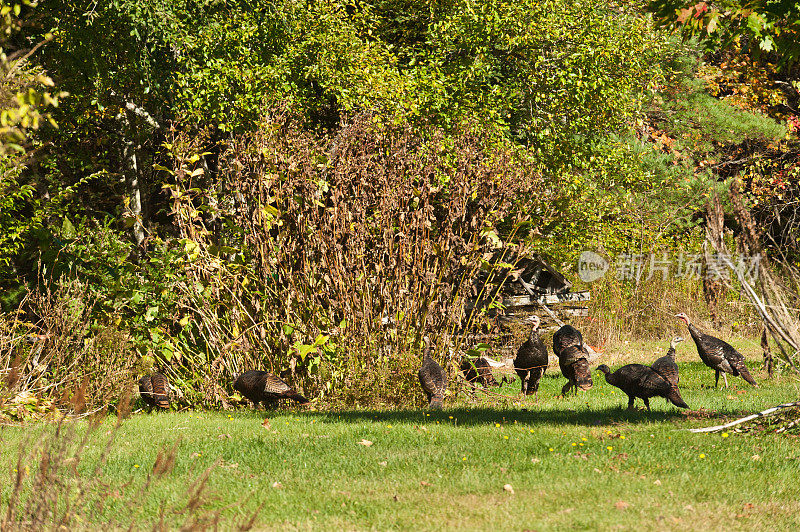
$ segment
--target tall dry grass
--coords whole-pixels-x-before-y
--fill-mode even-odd
[[[130,387],[133,379],[133,366],[135,358],[131,356],[127,335],[112,323],[101,324],[92,316],[93,302],[87,284],[78,280],[67,280],[52,289],[44,288],[30,293],[17,311],[3,316],[0,322],[0,420],[19,421],[27,417],[52,413],[57,409],[78,415],[114,402],[122,390]]]
[[[501,221],[524,219],[524,199],[536,193],[539,177],[515,153],[494,148],[474,126],[449,139],[437,130],[417,130],[385,124],[367,113],[344,125],[334,139],[323,139],[305,130],[289,116],[276,113],[255,132],[233,139],[220,160],[216,181],[203,181],[198,154],[203,141],[178,135],[171,144],[176,148],[173,220],[181,237],[197,244],[197,257],[188,267],[188,289],[203,285],[209,295],[176,312],[191,314],[197,326],[191,343],[204,346],[206,365],[193,364],[211,387],[245,369],[260,368],[285,375],[315,397],[336,396],[352,401],[406,402],[413,396],[422,334],[431,335],[439,362],[449,363],[452,339],[468,321],[463,305],[472,292],[471,279],[497,244],[496,227]],[[196,194],[201,187],[211,196]],[[197,212],[214,212],[202,218]]]
[[[635,340],[648,340],[669,339],[677,334],[686,335],[685,326],[673,316],[684,311],[702,329],[710,333],[717,332],[724,335],[736,335],[754,337],[760,335],[761,323],[750,302],[733,286],[724,291],[724,296],[717,309],[718,320],[721,325],[719,330],[714,328],[703,290],[702,279],[676,279],[654,276],[648,280],[641,280],[638,284],[608,276],[588,285],[592,298],[589,305],[589,317],[581,320],[585,336],[597,343],[599,347]]]
[[[169,477],[175,465],[178,443],[160,449],[143,482],[130,478],[108,478],[104,473],[118,433],[130,411],[130,395],[126,392],[119,399],[117,421],[103,436],[98,433],[106,428],[107,411],[104,409],[89,417],[88,424],[76,424],[63,414],[53,426],[41,425],[32,430],[25,443],[17,448],[15,466],[8,473],[8,481],[0,492],[0,531],[72,530],[101,527],[105,529],[199,530],[218,529],[223,509],[211,509],[208,477],[218,462],[198,474],[183,494],[174,494],[160,501],[158,515],[143,510],[142,502],[158,489],[161,480]],[[235,523],[227,523],[238,530],[248,530],[255,526],[259,510]],[[91,442],[104,441],[99,450]],[[119,504],[124,504],[127,510],[119,512]]]

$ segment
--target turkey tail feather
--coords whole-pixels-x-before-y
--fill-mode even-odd
[[[298,393],[294,392],[293,393],[287,394],[287,397],[301,404],[305,404],[309,403],[308,399],[307,399],[302,395]]]
[[[758,385],[751,375],[750,375],[749,371],[743,363],[742,366],[738,368],[741,377],[747,382],[752,385],[757,387]]]
[[[682,398],[677,388],[671,388],[666,397],[672,404],[680,408],[689,408],[689,407]]]
[[[156,406],[163,408],[169,408],[169,384],[166,377],[162,374],[158,373],[151,376],[152,387],[152,393]]]

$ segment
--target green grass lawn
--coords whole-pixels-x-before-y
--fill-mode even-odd
[[[258,510],[255,529],[387,530],[392,529],[545,530],[650,529],[748,529],[795,530],[800,528],[800,445],[796,437],[768,434],[691,434],[686,428],[705,426],[799,398],[800,383],[789,376],[769,381],[752,371],[761,384],[756,390],[735,377],[729,390],[713,388],[713,373],[698,361],[681,362],[683,397],[693,410],[687,415],[658,398],[652,400],[653,412],[625,411],[626,397],[595,372],[595,388],[566,399],[555,398],[564,381],[556,369],[543,379],[539,399],[517,397],[519,382],[494,391],[472,402],[465,396],[447,398],[445,411],[400,410],[331,412],[296,410],[136,414],[121,425],[96,476],[93,471],[113,431],[114,419],[107,419],[89,435],[87,449],[76,469],[83,481],[77,479],[66,460],[64,483],[55,490],[74,493],[83,482],[92,496],[69,528],[112,522],[121,527],[150,528],[161,519],[171,528],[189,522],[204,511],[220,511],[220,527],[231,528]],[[33,449],[41,432],[53,433],[53,426],[3,427],[0,472],[12,482],[3,482],[1,513],[5,514],[17,465],[18,448]],[[177,444],[173,466],[144,486],[160,451]],[[201,508],[193,513],[185,509],[198,477],[210,467]],[[24,461],[30,483],[41,459],[36,455]],[[87,422],[70,423],[81,433]]]

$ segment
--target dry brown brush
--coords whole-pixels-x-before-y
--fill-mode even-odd
[[[116,401],[120,391],[131,385],[133,359],[130,355],[127,335],[111,324],[97,324],[91,317],[94,303],[85,283],[75,280],[69,280],[51,290],[47,288],[31,292],[18,311],[4,316],[0,323],[0,422],[18,422],[30,417],[36,417],[54,413],[56,409],[73,414],[81,414]]]
[[[216,386],[236,372],[257,367],[285,374],[314,396],[335,395],[356,400],[407,402],[418,362],[421,334],[433,337],[439,361],[448,360],[454,336],[470,323],[464,311],[465,298],[472,295],[471,280],[478,268],[487,267],[486,256],[526,217],[523,208],[538,191],[539,178],[518,154],[499,148],[483,137],[475,126],[448,138],[435,128],[420,130],[386,124],[366,113],[343,125],[334,139],[324,139],[304,130],[287,115],[277,114],[265,120],[258,131],[233,139],[220,159],[217,182],[206,198],[191,193],[190,180],[203,177],[202,160],[192,156],[202,149],[201,143],[179,136],[173,144],[176,153],[173,219],[181,236],[197,248],[187,289],[202,285],[210,296],[184,310],[193,313],[197,326],[193,344],[205,346],[209,386]]]

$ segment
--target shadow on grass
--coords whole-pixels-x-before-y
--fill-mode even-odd
[[[482,407],[457,407],[439,411],[427,410],[351,410],[320,412],[285,411],[274,411],[315,419],[320,423],[349,423],[360,424],[372,422],[379,423],[403,423],[432,425],[445,423],[460,426],[477,426],[498,423],[514,423],[526,425],[577,426],[600,426],[613,425],[621,423],[633,424],[692,420],[679,411],[650,411],[638,410],[630,411],[622,407],[617,407],[547,410],[505,409]],[[724,417],[733,414],[730,412],[705,412],[704,418]],[[251,411],[246,414],[260,419],[270,415],[270,411]]]

